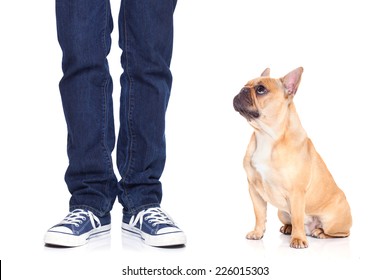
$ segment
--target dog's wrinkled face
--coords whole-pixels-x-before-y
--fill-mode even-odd
[[[278,117],[286,110],[288,105],[291,101],[297,89],[303,69],[299,68],[291,72],[281,79],[274,79],[269,77],[269,69],[267,68],[260,77],[249,81],[241,90],[239,94],[235,96],[233,103],[234,109],[247,119],[248,122],[253,126],[258,127],[262,124],[269,124],[275,122]]]

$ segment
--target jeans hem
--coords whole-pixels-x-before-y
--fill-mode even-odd
[[[151,203],[153,204],[148,204],[144,205],[134,208],[133,208],[128,211],[123,210],[123,215],[127,215],[132,216],[137,214],[141,211],[151,208],[158,207],[160,207],[160,204],[158,203]]]
[[[78,209],[82,209],[90,211],[95,215],[99,217],[103,217],[109,215],[110,212],[105,213],[105,212],[100,211],[90,206],[84,205],[73,205],[69,207],[69,210],[72,211]]]

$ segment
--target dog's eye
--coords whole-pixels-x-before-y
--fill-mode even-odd
[[[256,94],[260,95],[264,95],[264,94],[268,93],[268,91],[263,85],[259,85],[255,87]]]

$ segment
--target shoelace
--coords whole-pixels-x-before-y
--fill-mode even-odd
[[[152,224],[153,228],[154,227],[159,224],[162,224],[175,225],[175,224],[168,214],[164,212],[161,208],[155,207],[157,208],[151,208],[144,210],[140,211],[137,215],[138,216],[133,216],[130,220],[129,225],[131,226],[135,226],[138,222],[139,220],[141,228],[144,220]]]
[[[95,228],[102,226],[101,225],[100,221],[92,212],[87,210],[87,211],[80,209],[76,209],[68,214],[61,223],[62,224],[68,224],[73,225],[77,227],[84,221],[88,218],[89,218],[94,229]]]

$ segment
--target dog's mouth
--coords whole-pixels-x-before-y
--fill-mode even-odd
[[[243,110],[245,111],[237,111],[245,118],[246,118],[247,121],[250,121],[256,119],[260,117],[260,114],[256,111],[247,111]]]
[[[247,121],[252,121],[250,120],[256,119],[260,117],[260,113],[256,110],[253,110],[249,108],[247,108],[251,106],[251,102],[250,99],[246,98],[239,94],[239,95],[236,96],[233,101],[233,106],[236,111],[240,113],[243,117],[247,119]]]

